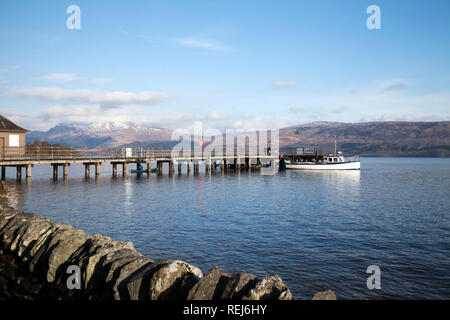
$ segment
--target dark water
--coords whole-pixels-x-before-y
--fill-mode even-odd
[[[84,180],[82,166],[71,165],[68,180],[51,181],[51,166],[38,166],[33,169],[32,182],[17,184],[13,179],[9,180],[9,203],[18,207],[82,229],[89,234],[98,233],[125,241],[132,241],[138,251],[152,258],[173,258],[180,259],[200,267],[205,272],[216,264],[228,272],[247,272],[262,276],[272,273],[279,274],[291,290],[295,299],[309,299],[317,290],[332,289],[340,299],[407,298],[450,299],[450,198],[450,159],[386,158],[362,158],[362,172],[302,172],[287,171],[274,176],[262,176],[255,172],[228,173],[223,175],[218,171],[213,175],[158,177],[153,174],[150,179],[133,175],[124,178],[111,179],[111,167],[103,165],[100,179]],[[378,265],[381,269],[381,290],[369,290],[366,286],[368,265]],[[13,170],[7,173],[14,177]]]

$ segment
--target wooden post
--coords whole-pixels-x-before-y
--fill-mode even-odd
[[[21,172],[22,166],[18,165],[20,166],[16,166],[17,170],[17,180],[20,181],[21,179]]]
[[[116,177],[117,175],[117,163],[112,163],[112,171],[113,177]]]
[[[97,162],[96,164],[95,162],[95,175],[98,176],[100,175],[100,170],[99,170],[101,163]]]
[[[31,166],[32,166],[31,164],[27,164],[26,167],[26,178],[31,178]]]
[[[157,161],[157,167],[158,175],[161,175],[163,170],[163,162],[159,161]]]
[[[147,162],[147,172],[149,178],[151,175],[151,162]]]
[[[187,174],[189,175],[191,171],[191,164],[189,160],[187,163]]]
[[[1,180],[5,180],[6,178],[6,166],[1,166]]]
[[[182,173],[182,166],[181,162],[178,162],[178,174],[181,175]]]
[[[199,172],[199,163],[197,162],[195,163],[194,164],[194,174],[198,174]]]
[[[66,178],[68,177],[68,170],[69,164],[67,163],[65,163],[63,167],[63,177]]]
[[[123,169],[122,172],[123,176],[126,176],[127,174],[127,162],[123,162],[122,169]]]
[[[173,175],[174,171],[174,165],[173,161],[169,161],[169,175]]]
[[[58,165],[56,164],[51,165],[53,166],[53,179],[56,180],[58,179]]]
[[[90,165],[86,163],[84,164],[85,166],[85,178],[89,178],[90,174]]]

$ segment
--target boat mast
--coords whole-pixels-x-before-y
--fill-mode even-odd
[[[336,157],[337,153],[337,151],[336,148],[337,150],[336,145],[336,134],[335,136],[335,143],[334,154]]]

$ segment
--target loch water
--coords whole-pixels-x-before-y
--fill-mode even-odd
[[[97,233],[125,241],[132,241],[138,251],[153,259],[165,258],[180,259],[199,267],[204,272],[217,265],[227,272],[247,272],[261,276],[277,273],[291,290],[295,299],[310,299],[316,291],[332,289],[340,299],[450,299],[450,159],[430,158],[361,158],[361,171],[284,171],[271,176],[261,175],[258,171],[205,174],[202,169],[198,176],[176,173],[172,178],[165,172],[161,177],[153,173],[150,178],[129,173],[126,177],[113,178],[111,166],[103,163],[99,178],[84,179],[84,166],[74,164],[70,166],[68,179],[53,180],[51,165],[38,165],[33,168],[31,181],[16,182],[14,169],[7,169],[8,204],[25,211],[48,217],[54,222],[64,222],[91,234]],[[366,282],[370,274],[366,273],[367,266],[378,265],[381,271],[381,290],[368,290]]]

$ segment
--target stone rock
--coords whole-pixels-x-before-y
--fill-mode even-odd
[[[217,266],[209,270],[193,288],[191,289],[187,298],[189,300],[216,300],[220,298],[228,282],[231,278],[231,275],[223,271]]]
[[[255,275],[244,273],[238,273],[232,275],[230,279],[227,283],[224,289],[222,294],[221,299],[226,300],[241,300],[243,296],[248,294],[249,290],[255,286],[258,281]]]
[[[149,292],[149,296],[150,300],[185,300],[190,290],[199,280],[203,275],[200,269],[185,262],[178,260],[158,260],[155,264],[160,263],[161,265],[153,274],[150,281]]]
[[[127,284],[133,276],[141,271],[154,262],[153,260],[144,256],[141,256],[124,265],[116,271],[116,276],[115,280],[112,280],[111,283],[113,292],[113,296],[115,300],[128,300],[130,299],[128,291]]]
[[[55,230],[57,230],[57,226],[56,228],[54,224],[51,227],[42,233],[38,237],[35,241],[31,242],[29,246],[24,251],[22,254],[22,260],[25,261],[29,261],[29,265],[33,259],[38,252],[42,245],[46,242],[48,237],[52,235]],[[29,266],[30,272],[32,272],[30,265]]]
[[[312,300],[337,300],[336,296],[334,292],[330,290],[325,290],[327,291],[322,291],[318,292],[313,296]]]
[[[290,291],[284,283],[279,276],[274,274],[269,276],[265,277],[255,285],[255,287],[250,290],[248,294],[243,297],[243,300],[292,300],[292,295]]]
[[[92,277],[96,281],[91,281],[87,290],[90,292],[89,299],[113,299],[113,287],[116,280],[120,273],[120,268],[142,256],[142,255],[135,250],[127,248],[112,252],[111,252],[101,258],[96,267]]]
[[[32,215],[26,214],[15,214],[12,218],[8,220],[8,221],[0,231],[0,240],[2,244],[4,250],[10,250],[10,246],[13,242],[16,237],[19,234],[29,226],[31,222],[30,222]]]
[[[59,234],[59,239],[52,238],[52,242],[54,241],[57,243],[48,251],[48,255],[47,280],[49,282],[54,282],[58,268],[67,261],[72,254],[85,242],[87,237],[83,231],[74,229],[72,230],[68,230]]]
[[[17,254],[20,258],[24,252],[31,246],[31,243],[37,241],[41,235],[51,228],[53,226],[51,222],[47,219],[42,218],[37,221],[34,221],[26,230],[23,234],[20,240],[17,244]]]
[[[36,272],[42,275],[46,278],[49,258],[52,248],[57,245],[58,241],[62,240],[71,235],[75,232],[76,233],[77,231],[70,226],[61,223],[57,223],[54,227],[51,231],[52,231],[46,238],[44,242],[40,246],[37,250],[35,254],[29,264],[29,268],[30,272]],[[78,231],[79,232],[83,231]]]
[[[72,255],[68,264],[78,265],[82,271],[82,275],[84,288],[88,288],[90,285],[91,277],[95,270],[97,264],[103,256],[105,256],[109,253],[123,249],[134,249],[132,242],[124,242],[112,239],[108,237],[96,234],[87,238],[84,244],[76,251]]]
[[[182,261],[165,259],[161,259],[147,265],[134,274],[125,282],[129,298],[132,300],[179,300],[186,299],[190,289],[195,285],[202,276],[202,272],[197,268]]]

